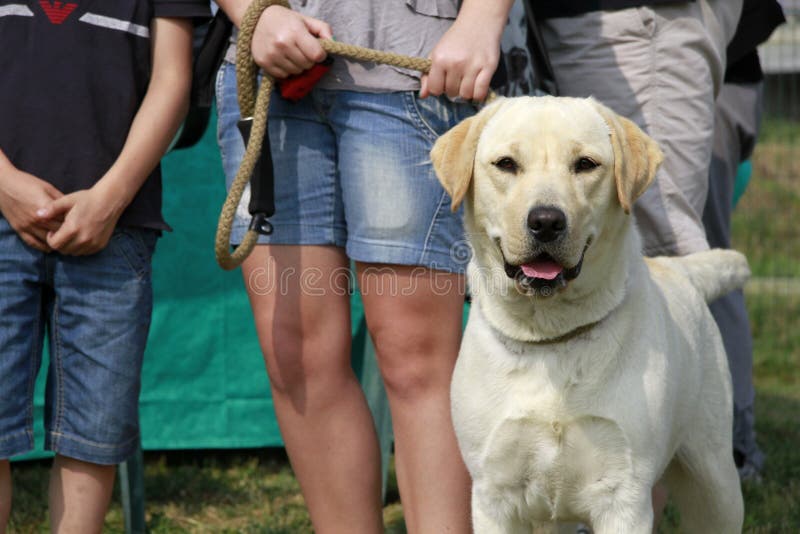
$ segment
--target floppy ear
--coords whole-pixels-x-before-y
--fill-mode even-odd
[[[611,142],[615,159],[614,166],[615,180],[619,201],[626,213],[630,213],[634,201],[642,195],[652,182],[659,167],[663,160],[663,154],[656,142],[646,134],[634,123],[628,119],[618,115],[605,106],[595,102],[599,110],[609,126]]]
[[[457,211],[469,188],[472,180],[475,155],[480,134],[488,119],[492,117],[498,108],[497,103],[484,108],[476,115],[464,120],[438,138],[431,151],[431,158],[435,172],[442,186],[452,199],[451,208],[453,212]]]

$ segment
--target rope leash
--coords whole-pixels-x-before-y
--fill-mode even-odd
[[[264,10],[275,4],[291,9],[287,0],[254,0],[247,9],[241,23],[237,44],[236,55],[237,95],[241,116],[252,120],[249,138],[241,163],[220,213],[215,242],[215,253],[218,264],[225,270],[231,270],[239,266],[252,251],[260,233],[251,226],[238,247],[231,253],[230,239],[235,213],[261,153],[266,131],[268,109],[274,80],[265,73],[259,87],[257,78],[259,69],[251,55],[251,45],[256,24]],[[318,39],[325,52],[355,60],[379,63],[428,73],[431,65],[430,59],[413,57],[356,46],[326,39]]]

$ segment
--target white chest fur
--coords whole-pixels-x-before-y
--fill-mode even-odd
[[[625,429],[629,420],[647,420],[646,407],[633,407],[621,420],[606,407],[624,404],[625,390],[598,386],[616,383],[620,374],[617,360],[593,357],[586,349],[597,346],[596,332],[588,332],[567,343],[555,345],[519,344],[500,337],[484,324],[482,328],[468,328],[454,376],[452,394],[454,423],[461,448],[473,479],[476,498],[484,500],[487,508],[509,517],[534,517],[540,520],[581,519],[590,502],[620,497],[621,488],[638,489],[636,469],[631,458],[631,447]],[[474,307],[470,321],[483,321],[479,311]]]

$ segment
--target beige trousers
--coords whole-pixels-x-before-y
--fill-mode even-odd
[[[707,193],[714,123],[714,101],[723,81],[726,46],[733,34],[742,9],[742,0],[698,0],[611,11],[592,12],[577,17],[549,19],[542,22],[542,30],[561,96],[593,96],[620,114],[633,120],[658,142],[665,154],[664,162],[654,183],[637,202],[634,208],[637,224],[643,236],[645,255],[681,255],[709,248],[701,220]]]

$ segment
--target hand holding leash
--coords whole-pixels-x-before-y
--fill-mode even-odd
[[[279,4],[267,7],[259,18],[254,31],[252,42],[248,48],[252,54],[254,62],[268,75],[277,80],[281,80],[294,75],[298,75],[326,59],[326,53],[317,39],[332,39],[331,27],[323,21],[298,13]]]

